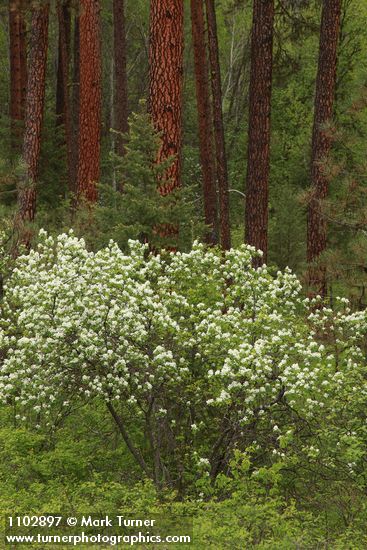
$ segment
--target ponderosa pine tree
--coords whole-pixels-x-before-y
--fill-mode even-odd
[[[24,0],[9,0],[9,37],[10,59],[10,108],[11,130],[11,142],[13,153],[17,150],[21,141],[21,125],[25,115],[25,107],[27,80],[27,62],[26,39],[26,27],[24,9]]]
[[[203,0],[191,0],[191,11],[192,33],[194,54],[195,76],[200,148],[200,155],[203,183],[203,195],[205,222],[209,229],[206,238],[207,242],[211,244],[217,244],[219,239],[218,230],[218,222],[216,186],[215,165],[215,160],[213,148],[212,107],[211,107],[209,83],[209,72],[207,54],[207,46]]]
[[[77,197],[83,197],[89,204],[97,201],[97,184],[100,173],[100,148],[101,126],[101,65],[100,20],[100,0],[81,0],[80,5],[79,23],[80,71],[79,102],[79,140],[77,182]]]
[[[270,158],[270,126],[273,54],[274,10],[274,0],[254,0],[251,45],[251,67],[249,97],[248,155],[247,162],[246,195],[245,241],[263,252],[263,256],[255,261],[259,264],[267,261],[268,245],[268,205]]]
[[[161,162],[173,156],[174,160],[169,168],[160,188],[161,194],[166,194],[181,185],[182,113],[183,58],[184,35],[183,30],[183,20],[184,9],[182,0],[151,0],[150,7],[150,46],[149,51],[150,73],[149,109],[155,129],[160,133],[162,145],[158,155],[157,162]]]
[[[71,16],[69,2],[64,0],[58,0],[57,3],[58,29],[58,59],[57,72],[56,95],[56,109],[57,123],[65,125],[65,111],[67,107],[67,99],[65,96],[64,82],[65,84],[65,76],[67,77],[69,69],[70,48]],[[66,77],[66,82],[69,81]]]
[[[216,164],[218,188],[219,200],[219,212],[220,240],[222,248],[226,250],[231,247],[230,217],[229,210],[228,174],[226,153],[222,105],[222,90],[220,66],[216,16],[214,0],[205,0],[208,31],[208,38],[211,80],[213,107],[214,136],[216,155]]]
[[[19,182],[18,189],[18,203],[17,226],[21,233],[23,223],[34,220],[36,204],[36,190],[41,142],[41,134],[43,119],[45,91],[45,85],[48,39],[49,7],[49,1],[38,4],[35,4],[32,10],[30,42],[30,53],[26,101],[25,127],[23,145],[23,160],[25,167],[25,173]],[[22,233],[20,238],[29,244],[29,236]]]
[[[127,56],[126,33],[125,8],[125,4],[124,0],[113,0],[113,21],[114,43],[114,104],[113,108],[114,112],[114,119],[113,123],[114,129],[123,134],[127,133],[129,129],[128,122],[128,100],[127,77]],[[124,141],[121,135],[116,135],[116,153],[122,157],[124,154]]]
[[[73,152],[72,151],[73,146],[72,141],[72,118],[69,87],[70,57],[71,23],[70,1],[58,0],[57,9],[59,29],[58,50],[58,66],[57,79],[56,102],[56,107],[57,123],[64,126],[68,173],[69,189],[73,190],[75,186],[74,175],[72,165]]]
[[[79,119],[80,89],[80,54],[79,19],[79,13],[75,13],[74,21],[73,54],[72,82],[71,101],[71,105],[72,135],[71,139],[72,147],[71,170],[72,191],[76,192],[76,186],[78,165],[79,135]]]
[[[327,240],[326,221],[322,213],[322,201],[327,197],[329,185],[329,177],[325,168],[331,148],[332,138],[328,127],[333,115],[336,78],[338,40],[340,32],[341,6],[341,0],[324,0],[321,21],[318,69],[317,75],[312,143],[311,178],[312,186],[308,206],[307,229],[307,260],[309,264],[309,287],[318,294],[325,296],[327,292],[326,273],[325,266],[315,264],[326,247]]]

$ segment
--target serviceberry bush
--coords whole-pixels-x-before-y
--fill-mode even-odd
[[[252,260],[259,252],[245,245],[224,253],[195,242],[191,252],[150,254],[146,245],[130,240],[130,254],[124,254],[114,242],[98,252],[88,251],[84,241],[70,233],[54,238],[41,231],[37,247],[17,260],[11,276],[6,282],[1,310],[0,341],[0,400],[14,408],[16,420],[30,423],[42,430],[59,424],[75,408],[96,400],[104,404],[137,464],[159,486],[168,484],[183,492],[190,482],[200,476],[214,480],[219,474],[228,473],[234,452],[252,449],[255,464],[276,459],[293,460],[296,451],[312,459],[324,460],[328,467],[355,448],[356,437],[364,438],[366,421],[349,446],[345,441],[336,451],[343,430],[352,431],[354,419],[364,413],[367,395],[364,339],[367,324],[365,312],[351,313],[347,301],[341,300],[335,310],[303,298],[300,282],[289,270],[273,273],[265,266],[255,269]],[[349,474],[357,471],[363,454],[356,452],[346,465]],[[321,434],[325,421],[329,428],[328,435]],[[343,419],[343,429],[337,423]]]

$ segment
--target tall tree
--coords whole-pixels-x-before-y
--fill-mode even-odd
[[[75,184],[72,163],[73,158],[72,147],[72,117],[69,87],[70,56],[71,22],[70,1],[58,0],[57,8],[59,28],[58,57],[57,87],[56,100],[56,107],[57,123],[64,125],[65,138],[67,158],[69,189],[74,189]]]
[[[151,0],[150,7],[150,48],[149,52],[150,72],[149,107],[155,129],[161,134],[161,146],[157,161],[161,162],[172,156],[176,157],[167,172],[165,181],[160,188],[161,194],[167,194],[175,188],[180,186],[181,180],[182,115],[183,56],[183,14],[184,10],[182,0]]]
[[[70,50],[71,20],[70,4],[68,0],[57,0],[58,32],[58,62],[57,73],[56,96],[56,114],[58,119],[57,122],[65,125],[65,112],[68,106],[67,97],[65,94],[65,81],[68,85]]]
[[[220,228],[220,238],[222,249],[229,249],[231,244],[229,205],[228,176],[227,164],[225,146],[225,141],[223,117],[222,106],[222,88],[220,67],[216,15],[214,0],[205,0],[208,31],[209,54],[213,103],[214,138],[216,153],[216,164],[219,198]]]
[[[254,0],[251,45],[251,66],[249,100],[248,158],[247,160],[246,197],[245,237],[247,243],[255,247],[263,252],[263,257],[255,262],[259,264],[267,261],[268,241],[268,199],[270,160],[270,123],[273,55],[274,9],[274,0]]]
[[[36,201],[36,189],[41,142],[41,134],[43,118],[45,91],[45,85],[48,39],[49,1],[38,4],[35,4],[32,11],[30,45],[30,57],[27,86],[25,126],[23,146],[23,159],[25,166],[25,175],[18,184],[18,214],[17,219],[19,224],[29,221],[33,221],[35,213]],[[21,237],[28,243],[29,237]]]
[[[24,0],[9,0],[9,25],[10,59],[10,107],[12,150],[18,149],[21,137],[21,124],[24,120],[27,80],[27,63],[26,40],[26,27],[24,9]]]
[[[79,27],[80,51],[79,135],[78,167],[77,180],[77,195],[92,203],[97,201],[97,184],[100,173],[100,149],[101,127],[101,54],[100,31],[100,5],[99,0],[81,0],[80,4]]]
[[[315,265],[320,255],[326,249],[327,237],[326,223],[322,211],[322,202],[328,195],[329,179],[325,165],[329,157],[331,146],[331,135],[327,124],[332,120],[333,113],[336,81],[337,51],[340,30],[341,8],[341,0],[324,0],[321,20],[318,71],[317,75],[312,143],[311,176],[312,187],[308,206],[307,229],[307,259],[309,264],[309,284],[312,289],[325,297],[327,290],[325,266]]]
[[[78,155],[79,147],[79,116],[80,94],[80,48],[79,25],[79,14],[75,12],[74,23],[73,57],[72,95],[71,102],[72,135],[71,140],[72,146],[71,171],[72,191],[76,192],[77,186],[76,187],[79,153]]]
[[[203,0],[191,0],[191,10],[192,32],[194,53],[195,75],[197,106],[199,131],[200,149],[200,156],[202,172],[205,222],[209,229],[207,236],[207,242],[213,244],[218,244],[218,232],[216,182],[214,163],[212,120],[212,114],[209,85],[209,71],[206,46],[207,47]]]
[[[127,53],[126,36],[125,5],[124,0],[113,0],[114,50],[114,96],[113,94],[114,103],[113,107],[114,115],[113,126],[118,132],[123,134],[128,132],[128,99],[127,76]],[[116,135],[116,152],[122,157],[124,153],[124,141],[121,135]]]

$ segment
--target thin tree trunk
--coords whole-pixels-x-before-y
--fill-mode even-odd
[[[30,58],[28,78],[26,104],[25,127],[23,147],[23,158],[26,174],[19,183],[18,190],[18,212],[17,216],[18,228],[25,222],[30,222],[34,220],[36,204],[36,189],[41,142],[45,92],[45,83],[47,56],[48,38],[49,1],[34,7],[32,15],[30,44]],[[21,237],[28,245],[30,240],[30,233]]]
[[[203,182],[203,189],[205,224],[210,228],[205,240],[210,244],[218,244],[218,221],[216,187],[216,181],[214,164],[215,160],[213,148],[213,135],[211,122],[212,118],[209,84],[209,73],[206,46],[206,38],[203,3],[203,0],[191,0],[191,14],[195,69],[195,78],[199,132],[200,148],[200,154]]]
[[[158,163],[164,161],[171,156],[175,157],[173,163],[167,171],[165,180],[160,187],[161,194],[165,195],[181,185],[182,114],[183,57],[183,0],[151,0],[150,9],[150,49],[149,54],[150,70],[149,108],[155,129],[161,134],[161,147],[157,159]]]
[[[72,135],[71,139],[72,147],[71,170],[71,177],[72,185],[71,190],[76,194],[77,186],[77,175],[79,155],[79,122],[80,88],[80,52],[79,29],[79,14],[76,13],[74,23],[74,32],[73,55],[73,67],[72,100],[71,109],[72,107]]]
[[[124,0],[113,0],[114,34],[114,102],[113,111],[114,115],[113,126],[119,133],[126,134],[128,131],[128,100],[127,77],[127,57],[126,34],[126,29]],[[124,140],[120,134],[115,137],[115,145],[117,154],[123,156],[125,151],[124,146]]]
[[[80,96],[79,119],[79,156],[77,180],[77,194],[79,198],[83,197],[87,202],[92,203],[97,202],[97,184],[100,174],[100,150],[101,128],[101,55],[100,32],[100,5],[99,0],[81,0],[80,5],[79,27],[80,31]]]
[[[22,135],[22,123],[24,123],[26,94],[27,80],[27,63],[26,40],[26,26],[24,14],[24,0],[9,0],[9,30],[10,52],[10,107],[11,129],[11,148],[13,153],[19,151]]]
[[[61,0],[57,0],[58,30],[58,66],[57,73],[56,96],[56,109],[57,123],[61,125],[66,125],[66,109],[68,108],[67,101],[68,94],[65,94],[65,81],[68,85],[69,70],[70,48],[71,18],[69,1]]]
[[[111,128],[115,128],[115,89],[114,66],[114,59],[113,55],[111,59],[110,70],[110,108],[111,124]],[[116,170],[115,161],[112,164],[112,187],[114,191],[117,191],[117,185]],[[116,135],[113,131],[111,134],[111,152],[116,154]]]
[[[211,76],[211,81],[213,101],[213,113],[214,131],[216,154],[216,164],[219,198],[220,228],[221,245],[224,250],[230,249],[231,245],[229,203],[228,180],[228,173],[225,146],[224,128],[222,106],[222,99],[221,78],[216,17],[214,0],[205,0],[208,31],[209,52]]]
[[[119,430],[127,447],[139,465],[148,477],[152,478],[152,474],[149,469],[140,451],[136,448],[131,439],[126,429],[126,427],[121,417],[117,413],[113,406],[110,402],[107,402],[107,407]]]
[[[249,99],[248,160],[247,161],[246,197],[245,241],[263,252],[263,257],[256,260],[254,264],[259,265],[267,261],[268,243],[268,205],[270,158],[270,128],[273,50],[274,12],[274,0],[254,0],[251,49],[251,69]]]
[[[329,178],[325,169],[325,164],[328,160],[330,152],[332,140],[327,124],[331,121],[333,114],[336,81],[337,51],[340,29],[341,7],[341,0],[324,0],[321,21],[318,72],[317,76],[312,144],[311,177],[312,183],[310,200],[308,206],[307,233],[307,260],[309,264],[309,284],[315,292],[323,296],[327,294],[326,273],[325,266],[314,266],[320,255],[326,248],[327,238],[326,221],[322,214],[322,201],[327,197],[329,185]]]
[[[69,83],[70,55],[71,19],[70,6],[69,2],[63,4],[63,0],[58,0],[57,6],[59,26],[59,49],[57,83],[57,92],[56,111],[58,123],[64,126],[68,173],[69,189],[73,190],[74,187],[72,161],[73,163],[72,124],[72,117],[70,100]]]

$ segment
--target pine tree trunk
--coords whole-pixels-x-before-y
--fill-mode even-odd
[[[72,112],[72,131],[71,142],[72,146],[71,169],[71,179],[72,185],[71,190],[76,194],[77,186],[77,176],[79,153],[79,116],[80,94],[80,61],[79,26],[79,15],[75,15],[74,26],[73,57],[72,100],[71,106]]]
[[[80,45],[80,85],[79,126],[79,155],[77,181],[77,194],[79,198],[83,197],[87,202],[92,203],[97,201],[97,184],[100,173],[100,149],[101,127],[101,55],[100,32],[100,5],[99,0],[81,0],[80,5],[79,27]]]
[[[325,170],[325,164],[329,157],[332,139],[327,124],[332,120],[335,94],[338,41],[340,32],[341,0],[324,0],[321,21],[318,71],[317,75],[312,146],[311,175],[312,185],[308,208],[307,231],[307,258],[309,265],[309,285],[316,293],[325,296],[327,291],[325,266],[314,266],[320,255],[326,248],[327,238],[326,223],[321,211],[322,201],[328,196],[329,178]]]
[[[162,142],[157,161],[161,162],[172,156],[176,157],[173,164],[167,171],[166,177],[160,188],[160,192],[164,195],[181,185],[182,111],[183,59],[183,0],[151,0],[150,9],[150,49],[149,54],[150,70],[149,108],[155,129],[160,133]]]
[[[271,106],[273,43],[274,15],[274,0],[254,0],[251,51],[251,67],[249,101],[248,159],[247,161],[246,197],[245,241],[263,252],[263,257],[255,261],[256,266],[267,261],[268,243],[268,205],[270,158],[270,126]]]
[[[208,30],[209,53],[213,102],[213,112],[214,132],[216,155],[216,164],[219,198],[220,230],[220,239],[222,248],[226,250],[231,248],[229,204],[228,179],[228,175],[225,145],[224,128],[222,108],[222,99],[221,78],[218,43],[217,28],[214,0],[205,0]]]
[[[70,5],[69,2],[64,3],[63,0],[58,0],[57,11],[58,15],[59,29],[58,60],[56,106],[57,123],[64,126],[68,173],[69,189],[73,191],[74,185],[72,163],[73,156],[72,149],[72,117],[70,100],[69,83],[70,55],[71,21]]]
[[[21,143],[22,131],[22,123],[24,123],[26,94],[27,80],[27,63],[26,40],[26,26],[24,14],[24,0],[9,0],[9,31],[10,53],[10,108],[11,130],[11,143],[12,153],[18,151]]]
[[[200,157],[203,181],[203,190],[205,223],[210,228],[205,240],[210,244],[218,244],[218,230],[216,184],[215,172],[214,168],[213,135],[211,122],[212,118],[212,112],[210,98],[208,61],[206,47],[207,47],[203,5],[203,0],[191,0],[191,14],[195,69],[195,77],[199,132],[200,148]]]
[[[127,60],[126,29],[124,0],[113,0],[114,32],[114,105],[113,109],[114,113],[114,119],[113,123],[114,129],[123,134],[128,133],[128,101],[127,78]],[[119,134],[115,138],[116,153],[122,157],[124,154],[124,140]]]
[[[27,86],[25,125],[23,148],[23,158],[26,172],[25,176],[19,184],[18,193],[18,224],[34,220],[36,204],[36,189],[41,142],[45,92],[45,83],[47,56],[48,38],[49,3],[47,2],[34,7],[32,14],[30,45],[30,59]],[[29,244],[29,237],[22,238]]]
[[[56,97],[56,107],[57,123],[63,125],[66,123],[66,117],[65,113],[68,106],[67,103],[67,94],[65,94],[65,83],[68,84],[69,69],[70,49],[71,18],[69,2],[65,2],[65,0],[58,0],[57,3],[58,27],[58,67],[57,74]]]

